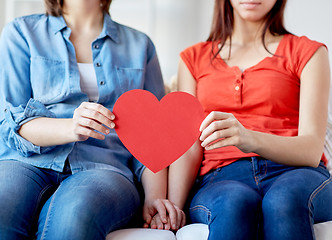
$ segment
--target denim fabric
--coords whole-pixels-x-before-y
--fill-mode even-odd
[[[35,146],[20,136],[17,132],[21,125],[37,117],[64,118],[71,118],[75,109],[84,101],[88,101],[88,96],[80,90],[80,77],[76,60],[74,47],[69,39],[71,31],[62,17],[57,17],[42,15],[33,15],[17,18],[6,26],[1,34],[0,47],[0,160],[15,159],[38,167],[51,169],[61,172],[68,157],[73,173],[89,169],[109,169],[120,173],[132,180],[133,176],[132,171],[136,173],[139,179],[144,168],[142,164],[133,159],[131,154],[127,151],[118,138],[114,130],[103,141],[92,139],[82,142],[72,143],[60,146],[46,147]],[[99,36],[92,44],[93,62],[98,84],[99,98],[98,102],[111,110],[118,97],[123,93],[132,89],[144,89],[154,93],[159,100],[164,94],[163,82],[158,60],[154,46],[150,39],[144,34],[114,22],[109,15],[105,14],[103,30]]]
[[[200,178],[196,184],[189,210],[191,221],[208,224],[210,231],[209,240],[221,239],[225,240],[232,239],[236,240],[245,239],[258,239],[262,238],[270,240],[278,239],[301,240],[314,239],[312,224],[332,220],[332,178],[322,163],[318,168],[306,167],[293,167],[281,165],[268,160],[257,157],[252,157],[239,160],[225,167],[217,169]]]
[[[72,175],[69,171],[61,173],[47,169],[41,169],[19,161],[0,161],[0,239],[6,240],[23,239],[34,239],[37,230],[37,239],[57,240],[62,239],[78,239],[105,240],[107,233],[122,227],[128,223],[140,205],[140,198],[135,185],[122,175],[111,170],[93,169],[79,172]]]

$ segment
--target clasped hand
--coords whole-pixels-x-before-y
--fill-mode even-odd
[[[174,204],[170,201],[166,199],[155,199],[151,200],[146,200],[144,204],[143,210],[144,228],[160,229],[171,230],[177,230],[185,225],[186,218],[184,212]]]

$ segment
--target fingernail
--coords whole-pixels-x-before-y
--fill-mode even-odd
[[[108,128],[105,132],[105,134],[109,134],[110,132],[110,130]]]
[[[114,128],[115,126],[116,125],[112,122],[110,125],[111,128]]]
[[[115,116],[113,114],[111,117],[111,120],[114,120],[115,118]]]

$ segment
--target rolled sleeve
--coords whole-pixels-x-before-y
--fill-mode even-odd
[[[40,117],[44,117],[55,118],[55,114],[50,111],[41,103],[33,99],[30,99],[27,105],[24,107],[21,105],[17,107],[10,106],[9,104],[5,107],[4,112],[4,119],[1,125],[1,132],[2,136],[8,136],[4,139],[9,147],[19,152],[22,156],[27,157],[33,154],[41,154],[50,150],[55,147],[41,147],[35,145],[23,138],[18,134],[18,131],[23,124],[33,119]]]

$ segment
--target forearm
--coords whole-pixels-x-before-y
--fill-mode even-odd
[[[196,141],[194,145],[182,156],[169,167],[168,188],[168,199],[176,205],[182,210],[184,206],[190,191],[194,183],[201,164],[203,152],[199,141]]]
[[[280,164],[296,166],[308,166],[317,167],[320,161],[323,152],[324,144],[324,138],[316,135],[311,136],[307,135],[292,137],[286,137],[257,132],[251,132],[254,140],[251,142],[255,145],[252,151],[263,157]]]
[[[19,133],[22,137],[31,142],[35,145],[43,147],[53,146],[66,144],[75,141],[74,135],[71,130],[72,128],[72,119],[66,119],[46,118],[40,117],[42,118],[37,118],[30,121],[22,125],[19,131]]]
[[[168,169],[166,168],[156,173],[154,173],[146,167],[142,175],[142,183],[144,190],[145,196],[145,200],[158,199],[166,199],[167,195],[167,179]]]

